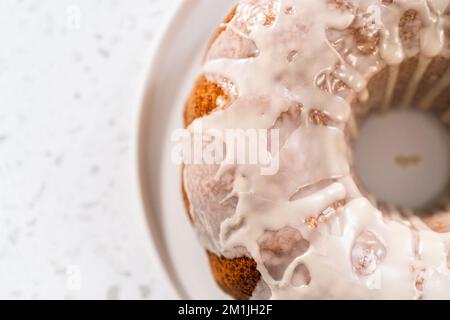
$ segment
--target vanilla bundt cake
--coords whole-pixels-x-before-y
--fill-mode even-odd
[[[268,138],[265,145],[269,155],[264,163],[243,162],[185,163],[182,170],[184,198],[189,217],[207,253],[214,278],[224,291],[239,299],[450,299],[449,251],[450,247],[450,193],[448,187],[432,205],[421,210],[383,205],[362,187],[355,173],[352,149],[362,122],[370,112],[387,112],[393,108],[415,108],[435,115],[447,128],[450,124],[450,0],[240,0],[216,32],[205,56],[201,74],[185,106],[185,127],[194,135],[201,135],[207,146],[215,139],[205,139],[205,131],[252,130],[278,133]],[[223,140],[224,160],[236,150],[227,140]],[[262,175],[262,169],[277,160],[277,170]]]

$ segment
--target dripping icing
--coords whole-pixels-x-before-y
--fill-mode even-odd
[[[268,26],[256,23],[248,34],[229,22],[229,26],[242,37],[252,40],[258,50],[258,55],[241,59],[218,58],[207,61],[202,72],[208,74],[219,74],[231,80],[238,88],[239,98],[229,107],[197,120],[191,128],[200,123],[203,127],[223,130],[233,128],[272,128],[293,100],[301,103],[305,114],[312,110],[323,112],[335,122],[333,126],[317,126],[303,120],[300,127],[290,132],[280,151],[281,171],[273,177],[262,177],[258,175],[259,170],[250,166],[237,166],[231,194],[239,197],[235,212],[221,224],[217,255],[228,253],[242,246],[256,262],[263,279],[271,289],[272,298],[340,298],[405,299],[417,297],[416,278],[411,270],[417,261],[414,245],[414,235],[408,222],[394,219],[386,221],[380,212],[362,196],[352,179],[346,157],[348,152],[343,132],[346,124],[352,120],[350,105],[353,96],[364,97],[368,78],[386,65],[390,71],[382,109],[389,109],[399,72],[399,66],[406,57],[400,38],[399,22],[404,12],[410,9],[418,11],[424,26],[420,35],[421,56],[418,69],[410,82],[402,102],[405,106],[410,103],[431,59],[440,54],[444,46],[444,14],[450,0],[399,0],[389,5],[380,5],[379,1],[365,0],[355,1],[362,10],[377,8],[381,18],[377,22],[381,34],[380,63],[371,73],[360,69],[334,48],[326,36],[327,29],[346,30],[355,19],[353,10],[341,10],[330,7],[325,0],[292,0],[288,1],[275,1],[277,16],[273,24]],[[450,273],[447,267],[446,235],[437,234],[422,226],[417,232],[423,268],[420,295],[424,298],[448,298],[450,294]],[[276,231],[286,227],[295,228],[310,244],[308,250],[289,264],[280,279],[274,280],[262,261],[258,240],[268,230]],[[357,274],[352,264],[351,253],[357,238],[364,233],[374,234],[386,252],[369,274]],[[327,92],[318,87],[316,79],[321,74],[338,79],[352,92],[349,96],[339,96],[328,86]],[[325,222],[312,229],[304,221],[340,201],[346,201],[345,206],[336,210]],[[450,74],[448,70],[439,82],[421,101],[421,106],[426,109],[450,82]],[[317,184],[331,178],[334,182],[303,198],[292,200],[292,196],[301,188]],[[291,282],[300,265],[309,270],[310,280],[306,285],[296,285]],[[296,31],[287,42],[283,42],[283,36],[294,26]],[[241,2],[250,6],[258,1],[246,0]],[[290,8],[283,16],[281,7]]]

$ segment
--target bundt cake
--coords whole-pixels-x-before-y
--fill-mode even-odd
[[[351,149],[362,121],[372,112],[387,112],[393,108],[413,108],[434,114],[448,128],[450,124],[450,0],[239,0],[215,34],[205,55],[201,73],[185,106],[184,116],[185,126],[193,135],[200,134],[207,146],[213,139],[204,138],[208,129],[221,133],[230,130],[277,130],[266,140],[269,162],[259,163],[223,162],[185,163],[182,170],[182,188],[188,215],[206,251],[215,280],[226,293],[237,299],[450,299],[450,195],[449,186],[431,206],[420,210],[382,205],[364,189],[355,173]],[[222,161],[236,148],[224,140]],[[277,171],[263,174],[261,169],[277,159]]]

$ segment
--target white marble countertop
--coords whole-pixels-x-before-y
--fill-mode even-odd
[[[146,227],[142,222],[141,207],[134,174],[135,119],[156,40],[179,0],[2,0],[0,4],[0,281],[0,298],[113,299],[136,299],[171,298],[176,297],[164,279],[157,257],[153,253]]]

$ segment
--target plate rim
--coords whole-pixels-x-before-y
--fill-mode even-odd
[[[145,220],[147,236],[149,236],[151,251],[156,257],[155,262],[163,278],[162,282],[169,286],[170,291],[174,293],[177,299],[187,299],[188,295],[174,275],[170,273],[165,266],[162,257],[162,250],[157,244],[159,241],[155,231],[155,227],[151,220],[152,210],[148,195],[151,188],[146,181],[148,174],[147,166],[146,162],[147,158],[146,154],[147,150],[146,144],[144,143],[147,139],[147,125],[148,121],[146,118],[149,113],[151,108],[148,103],[152,99],[153,93],[149,89],[157,80],[157,75],[158,63],[164,56],[164,49],[170,41],[170,35],[176,28],[178,19],[184,14],[187,8],[198,0],[180,0],[167,19],[158,37],[155,41],[155,46],[146,72],[147,76],[141,91],[137,114],[135,118],[136,129],[134,135],[134,153],[135,175],[137,183],[141,213],[140,216]]]

